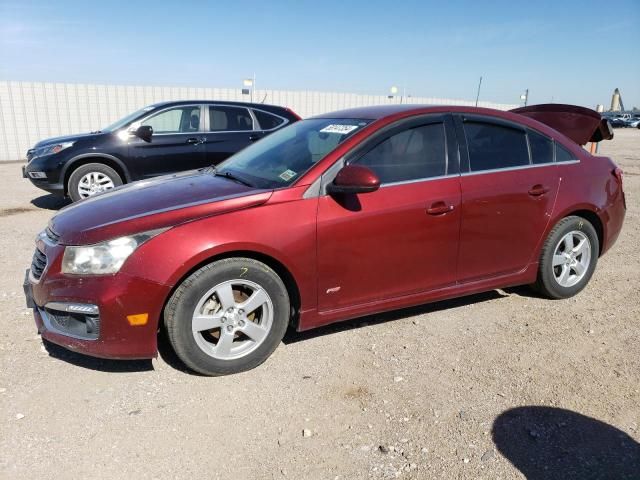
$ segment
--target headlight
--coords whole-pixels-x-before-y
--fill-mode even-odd
[[[65,142],[51,145],[47,145],[36,149],[35,148],[34,157],[46,156],[45,155],[60,153],[59,152],[74,145],[74,140],[69,142]]]
[[[97,244],[85,246],[66,246],[62,261],[62,273],[78,275],[100,275],[117,273],[127,259],[140,245],[167,229],[160,229],[130,236],[125,236]]]

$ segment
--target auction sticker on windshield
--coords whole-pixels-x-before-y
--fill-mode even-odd
[[[285,181],[289,181],[289,180],[297,175],[297,173],[291,170],[287,169],[278,176]]]
[[[343,135],[348,134],[359,127],[356,125],[331,124],[321,129],[320,132],[325,133],[337,133]]]

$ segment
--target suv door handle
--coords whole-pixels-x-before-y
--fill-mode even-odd
[[[249,136],[249,140],[253,142],[258,140],[263,137],[262,136],[261,134],[252,134]]]
[[[528,192],[530,196],[540,196],[545,194],[549,192],[549,187],[546,187],[540,184],[538,184],[531,187],[531,188]]]
[[[427,210],[428,215],[442,215],[450,212],[454,210],[454,205],[447,205],[444,201],[439,201],[433,203]]]
[[[194,137],[193,137],[186,139],[186,143],[189,144],[197,145],[205,142],[202,139]]]

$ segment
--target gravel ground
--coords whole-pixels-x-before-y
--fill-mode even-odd
[[[640,466],[640,254],[640,130],[617,130],[615,140],[602,145],[602,154],[613,157],[624,170],[628,207],[626,225],[617,244],[600,261],[590,285],[575,298],[562,301],[541,300],[525,288],[509,289],[353,321],[303,334],[290,333],[266,364],[247,373],[221,378],[205,378],[185,372],[163,342],[162,355],[154,361],[122,362],[91,359],[56,348],[45,349],[36,331],[31,313],[24,307],[21,284],[34,248],[34,238],[61,204],[20,178],[20,164],[0,164],[0,258],[4,268],[0,283],[0,478],[204,478],[237,479],[487,478],[639,478]]]

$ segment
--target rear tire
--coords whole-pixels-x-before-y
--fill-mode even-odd
[[[264,263],[249,258],[229,258],[216,261],[199,269],[189,276],[175,291],[165,307],[164,319],[170,343],[179,358],[191,369],[204,375],[215,376],[231,374],[253,369],[265,361],[278,346],[286,331],[290,315],[290,301],[285,285],[277,274]]]
[[[599,239],[594,227],[588,220],[578,216],[569,216],[559,221],[551,231],[543,247],[539,263],[538,278],[533,287],[545,296],[554,299],[568,298],[577,294],[587,285],[596,267],[599,251]]]
[[[72,172],[67,183],[67,195],[75,202],[90,197],[98,193],[114,188],[123,184],[122,180],[118,173],[112,168],[102,163],[89,163],[79,167]]]

